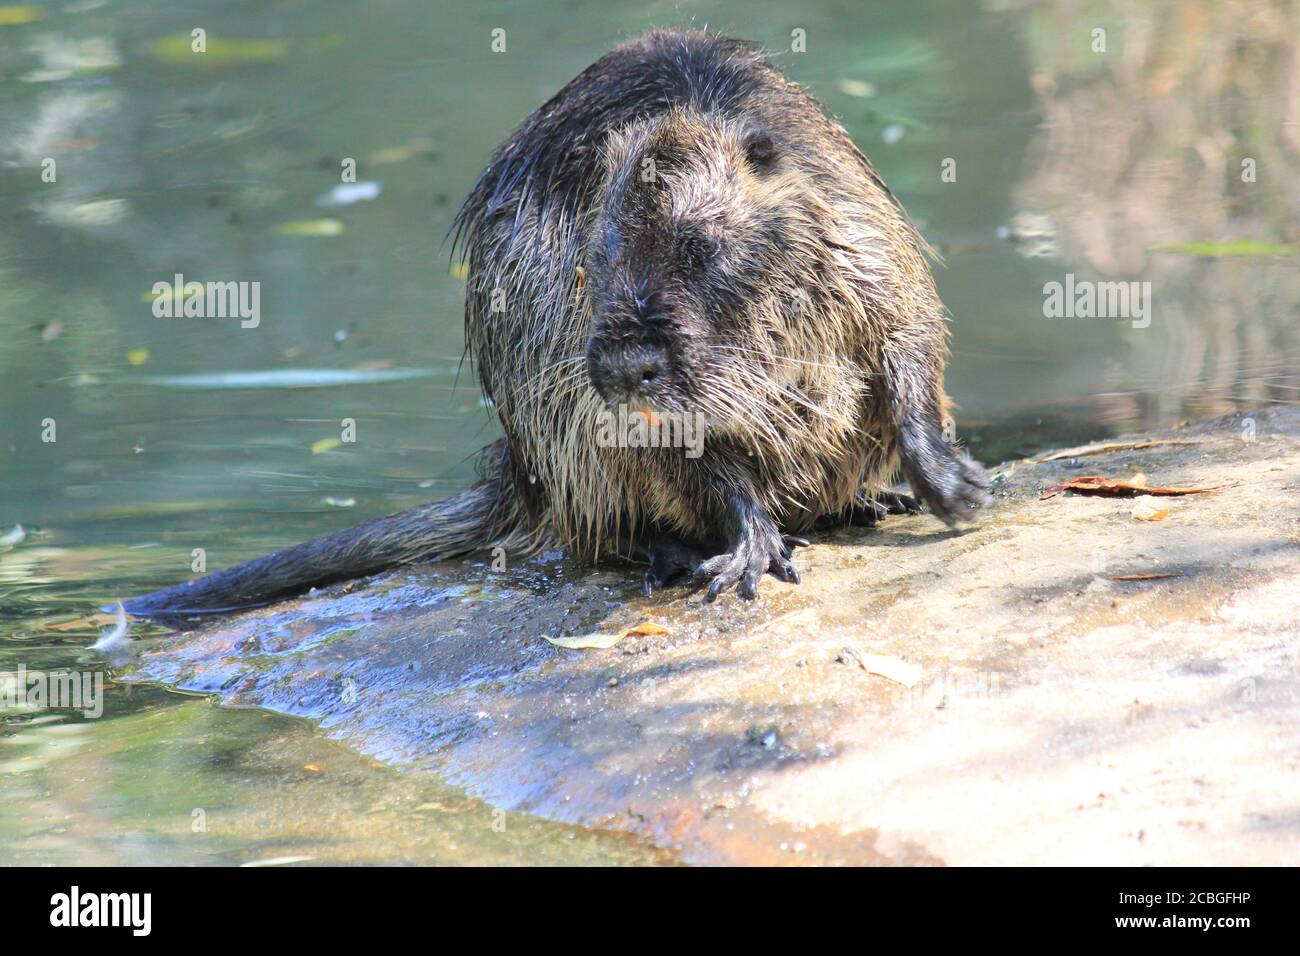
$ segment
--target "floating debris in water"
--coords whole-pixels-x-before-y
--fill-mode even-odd
[[[1023,211],[1016,214],[1008,225],[997,228],[997,236],[1013,243],[1018,253],[1027,258],[1044,258],[1056,256],[1060,251],[1055,225],[1049,216],[1031,211]]]
[[[837,88],[842,92],[848,95],[861,98],[874,96],[878,90],[873,84],[855,79],[843,78],[836,81]]]
[[[327,194],[317,199],[316,205],[326,207],[350,205],[357,202],[373,200],[379,196],[382,188],[380,183],[375,181],[362,181],[353,183],[342,183],[337,185]]]
[[[130,216],[131,210],[129,202],[124,199],[101,199],[77,203],[59,202],[48,204],[42,207],[42,214],[52,223],[59,226],[74,228],[96,228],[118,224]]]
[[[400,146],[381,149],[372,154],[367,161],[370,165],[387,165],[399,163],[418,155],[433,155],[436,151],[436,145],[433,140],[425,138],[416,138]]]
[[[295,221],[278,224],[275,231],[282,235],[304,237],[336,237],[342,235],[344,231],[344,224],[339,220],[330,218],[313,220]]]
[[[102,633],[97,641],[91,645],[91,650],[106,652],[117,650],[130,643],[128,635],[128,621],[122,602],[118,601],[116,607],[117,616],[115,625]]]
[[[310,388],[383,383],[429,377],[438,373],[432,368],[397,368],[378,369],[292,369],[151,376],[131,379],[135,383],[174,388],[213,389],[241,389]]]
[[[282,856],[247,862],[239,865],[246,868],[277,866],[287,865],[302,862],[306,862],[316,859],[312,856]]]
[[[225,67],[238,65],[274,63],[285,59],[289,52],[289,42],[278,39],[229,39],[205,35],[202,42],[204,48],[201,52],[195,49],[196,40],[190,33],[159,38],[152,45],[152,53],[158,59],[171,64],[191,65],[203,68]]]
[[[28,24],[42,20],[44,15],[42,10],[38,7],[30,5],[8,5],[0,7],[0,26]]]
[[[30,51],[40,56],[42,64],[40,68],[23,75],[20,80],[29,83],[41,83],[61,81],[79,75],[112,70],[121,66],[122,59],[111,39],[107,37],[93,37],[77,40],[47,34],[36,38],[29,47]]]
[[[1300,255],[1300,246],[1279,244],[1250,240],[1236,240],[1221,242],[1193,242],[1177,243],[1156,247],[1155,252],[1178,253],[1207,258],[1252,256],[1275,257]]]

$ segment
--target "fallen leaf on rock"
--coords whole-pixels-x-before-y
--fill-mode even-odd
[[[1109,576],[1109,580],[1116,581],[1143,581],[1163,579],[1184,576],[1184,572],[1178,571],[1174,572],[1161,572],[1143,573],[1123,575],[1115,575]]]
[[[1208,440],[1188,439],[1164,439],[1156,440],[1099,443],[1071,448],[1055,452],[1045,456],[1028,460],[1032,463],[1036,464],[1119,451],[1173,445],[1192,445],[1205,444]]]
[[[325,771],[322,765],[313,763],[304,765],[302,769],[309,772],[318,773]]]
[[[543,634],[545,640],[556,646],[571,649],[605,649],[613,647],[622,640],[626,633],[598,633],[569,637],[559,637],[553,638]]]
[[[1132,511],[1132,517],[1139,521],[1160,521],[1167,517],[1172,509],[1168,506],[1158,506],[1151,497],[1145,495],[1137,499]]]
[[[1178,496],[1202,493],[1230,486],[1233,483],[1222,483],[1217,485],[1193,487],[1147,487],[1146,476],[1140,474],[1134,477],[1140,479],[1140,483],[1105,478],[1101,476],[1080,476],[1063,483],[1049,487],[1040,494],[1040,500],[1046,500],[1064,491],[1071,491],[1084,494],[1092,494],[1123,497],[1142,495]]]
[[[548,642],[560,647],[571,649],[605,649],[613,647],[628,636],[650,636],[670,633],[668,629],[655,623],[646,621],[637,624],[618,633],[607,633],[597,632],[585,635],[553,638],[543,635]]]
[[[893,681],[906,687],[911,688],[921,680],[923,672],[920,667],[897,658],[858,651],[852,648],[845,648],[837,659],[843,663],[855,663],[868,673]]]

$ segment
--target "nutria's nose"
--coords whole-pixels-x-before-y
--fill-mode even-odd
[[[612,360],[607,366],[612,383],[620,392],[630,395],[649,387],[665,372],[667,357],[661,348],[640,347],[623,353]]]
[[[631,377],[638,380],[641,385],[650,384],[663,372],[663,364],[656,358],[651,358],[643,361],[631,369]]]
[[[661,346],[643,343],[631,347],[595,348],[589,353],[589,373],[594,386],[606,400],[621,400],[658,386],[666,374],[669,366],[667,353]]]

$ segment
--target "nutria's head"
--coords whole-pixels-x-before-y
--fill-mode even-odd
[[[586,366],[592,386],[607,404],[671,411],[719,411],[719,389],[747,376],[736,371],[758,373],[765,358],[779,357],[789,344],[791,314],[798,311],[799,289],[810,273],[810,246],[817,244],[808,198],[809,179],[780,133],[756,116],[719,115],[676,108],[651,119],[638,121],[610,136],[605,153],[606,177],[598,215],[587,243],[586,272],[593,317],[586,349]]]

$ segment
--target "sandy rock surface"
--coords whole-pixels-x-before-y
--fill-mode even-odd
[[[361,586],[344,586],[147,643],[132,675],[310,718],[367,754],[443,777],[494,804],[568,822],[632,831],[698,862],[1032,864],[1283,864],[1300,862],[1300,409],[1282,408],[1136,437],[1155,444],[998,468],[996,504],[974,528],[951,532],[929,516],[891,517],[876,528],[835,531],[799,552],[800,587],[767,579],[753,605],[728,595],[712,606],[684,587],[641,598],[638,568],[618,564],[587,570],[552,554],[507,571],[457,563],[390,574]],[[1128,480],[1140,472],[1151,486],[1225,486],[1196,495],[1111,498],[1062,493],[1040,500],[1043,489],[1085,474]],[[617,635],[644,620],[666,627],[666,634],[628,635],[606,650],[557,648],[543,636]]]

